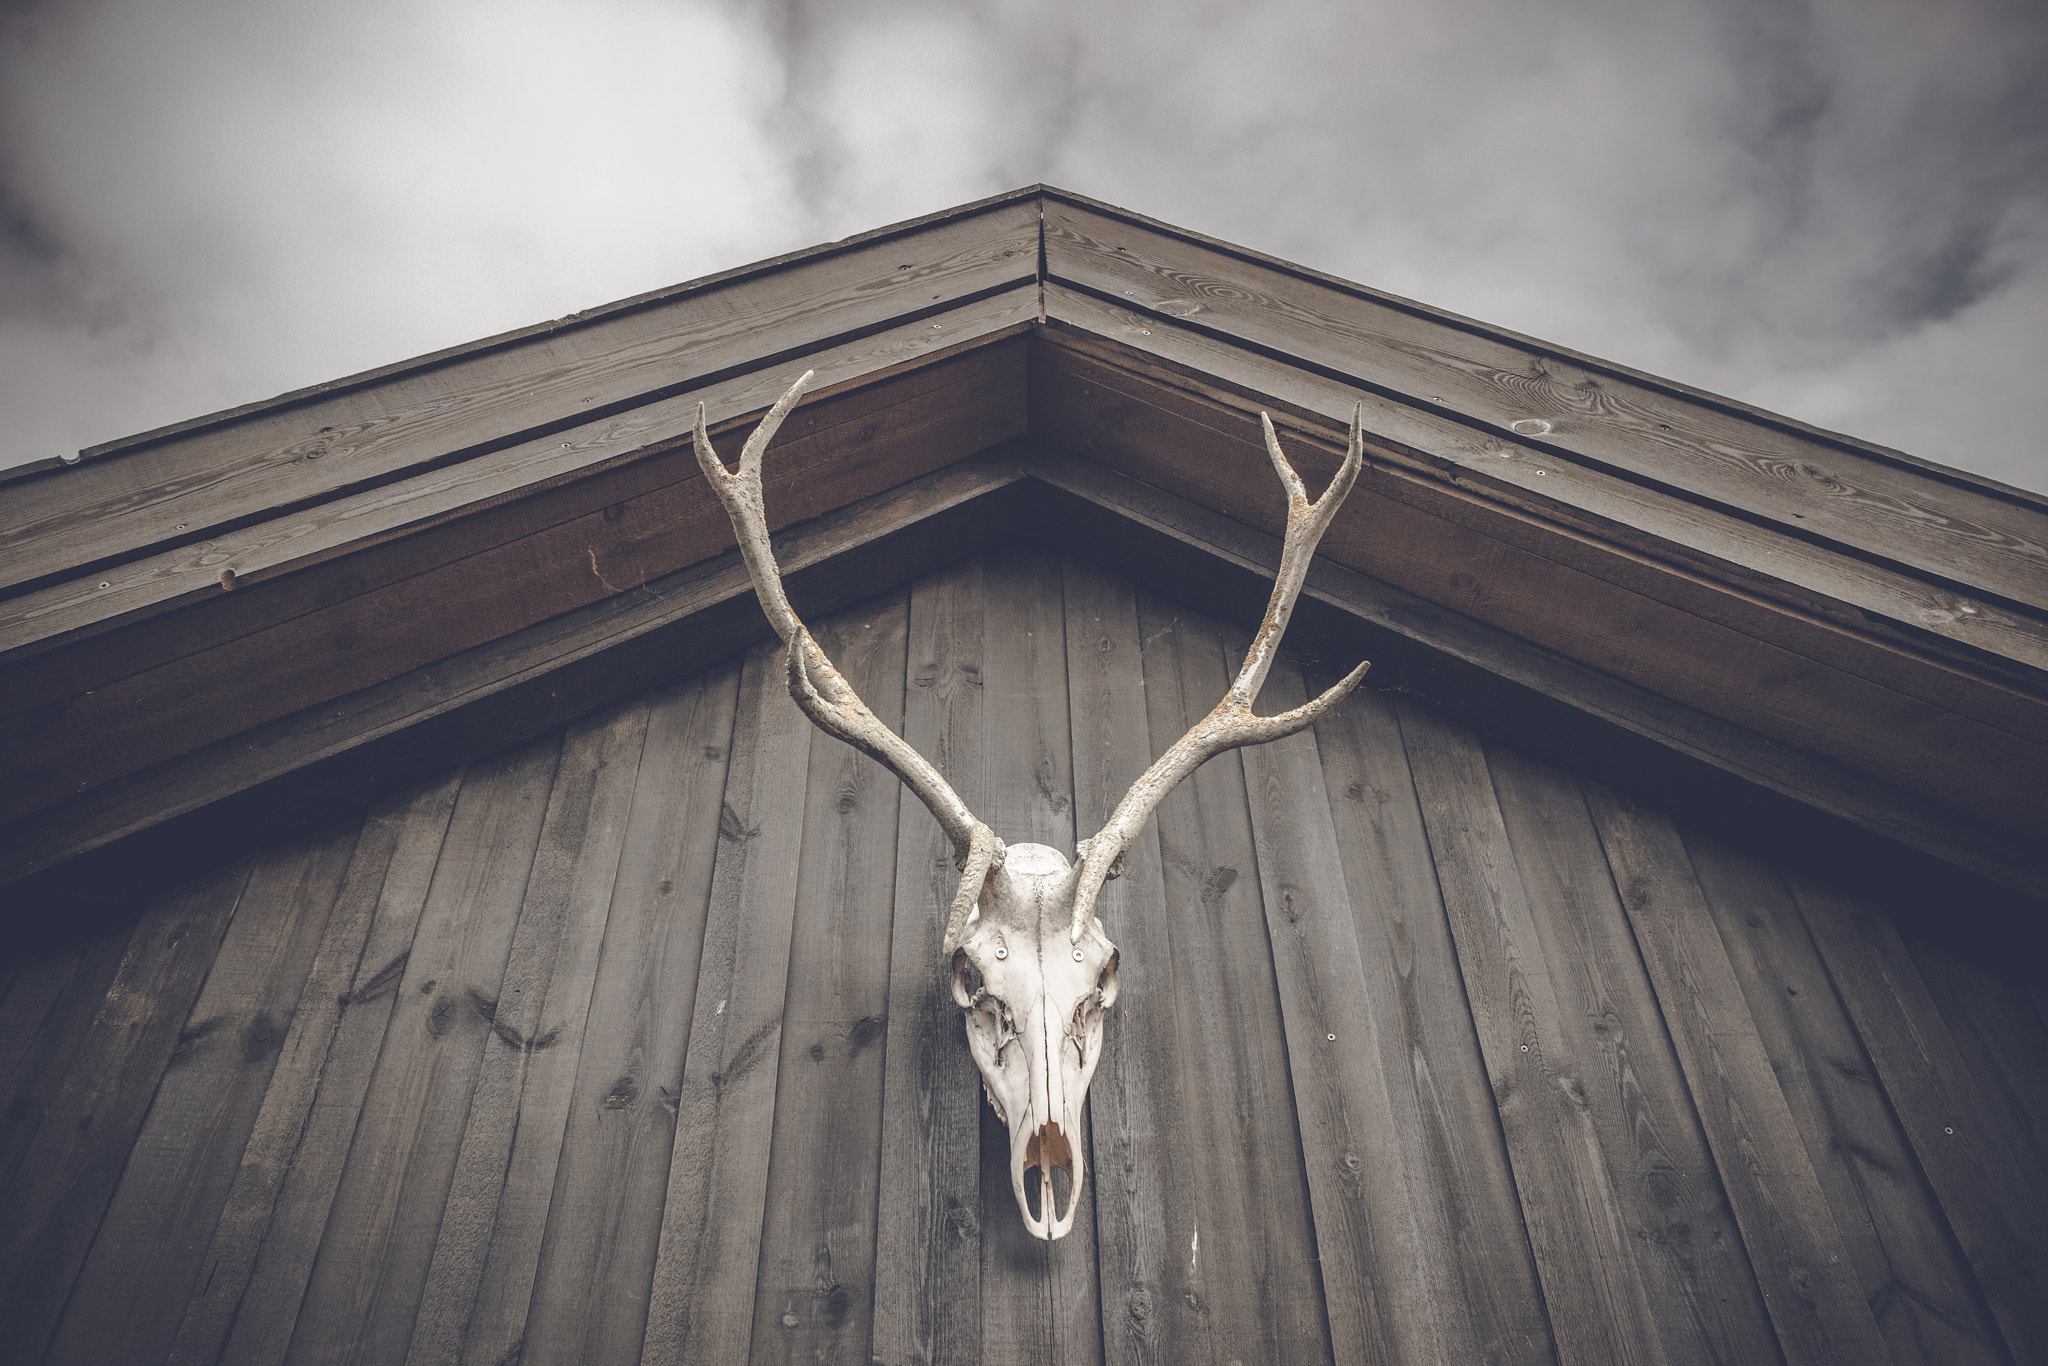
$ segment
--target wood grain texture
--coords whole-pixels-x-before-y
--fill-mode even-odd
[[[1691,831],[1684,831],[1685,845],[1757,1029],[1825,1192],[1845,1250],[1895,1363],[1987,1363],[2005,1360],[1998,1335],[1931,1189],[1927,1185],[1853,1025],[1832,986],[1781,872]]]
[[[364,765],[372,775],[402,769],[415,781],[545,732],[583,712],[626,701],[678,675],[704,668],[770,635],[737,554],[725,554],[372,687],[260,726],[0,830],[0,875],[18,877],[214,804],[315,770]],[[987,543],[1021,476],[1019,459],[998,449],[781,532],[776,549],[787,582],[803,601],[835,609],[898,583],[906,567],[936,566]]]
[[[241,861],[145,910],[84,1036],[79,1042],[14,1174],[6,1203],[11,1215],[0,1227],[0,1340],[28,1361],[40,1358],[114,1192],[137,1134],[250,875],[250,864]]]
[[[255,1118],[201,1255],[192,1260],[198,1278],[189,1296],[167,1305],[183,1315],[164,1355],[173,1361],[215,1360],[221,1351],[279,1201],[280,1190],[308,1133],[306,1128],[341,1021],[367,977],[362,968],[387,878],[404,870],[396,863],[413,809],[429,796],[412,794],[368,815],[355,841],[320,943],[294,1006]],[[455,785],[443,783],[446,800],[437,803],[431,846],[436,853]],[[395,972],[382,985],[386,995],[397,986]]]
[[[140,672],[14,713],[15,741],[2,814],[11,816],[260,723],[361,689],[590,603],[637,590],[650,579],[729,549],[732,534],[723,512],[679,451],[666,458],[675,480],[502,542],[426,564],[419,572]],[[1021,373],[998,364],[958,380],[948,401],[915,394],[848,430],[788,426],[768,460],[778,489],[800,490],[775,502],[777,524],[811,515],[922,475],[1021,431]],[[131,707],[154,707],[156,727],[135,726]],[[402,633],[387,628],[394,619],[409,624]]]
[[[1764,613],[1752,630],[1722,624],[1715,615],[1729,597],[1693,578],[1657,570],[1637,558],[1417,482],[1377,478],[1361,481],[1322,544],[1327,556],[1441,604],[1772,738],[1807,748],[2011,830],[2048,813],[2041,794],[2048,789],[2048,714],[2030,696],[1987,681],[1969,682],[1951,665],[1856,656],[1836,662],[1802,636],[1798,650],[1776,642],[1773,632],[1800,624],[1785,613]],[[1274,530],[1280,512],[1251,415],[1047,349],[1033,358],[1033,428],[1134,478]],[[1297,439],[1287,447],[1313,485],[1334,467],[1334,454]]]
[[[1595,785],[1586,785],[1587,803],[1689,1085],[1787,1363],[1882,1361],[1887,1353],[1796,1124],[1677,831],[1666,816],[1646,810]]]
[[[1288,637],[1298,648],[1333,663],[1372,658],[1374,688],[1412,691],[1551,762],[1639,792],[1692,818],[1704,812],[1769,857],[1852,859],[1873,885],[1895,888],[1914,877],[1905,862],[1925,853],[2018,887],[2048,888],[2028,840],[2007,836],[1810,753],[1795,752],[1757,734],[1318,555],[1300,600]],[[1030,453],[1031,476],[1048,489],[1037,518],[1077,553],[1154,590],[1205,603],[1242,623],[1257,620],[1280,560],[1281,538],[1115,472],[1096,462],[1034,441]]]
[[[648,731],[648,707],[638,702],[568,729],[502,983],[489,1012],[492,1031],[466,1118],[462,1144],[408,1346],[408,1362],[500,1361],[520,1340],[545,1227],[581,1045],[629,812]]]
[[[1094,911],[1118,946],[1118,1004],[1111,1011],[1089,1097],[1090,1128],[1089,1181],[1093,1187],[1105,1362],[1214,1361],[1218,1354],[1206,1319],[1185,1310],[1183,1279],[1180,1231],[1194,1226],[1189,1192],[1205,1187],[1184,1122],[1170,928],[1164,907],[1157,839],[1147,824],[1125,855],[1123,875],[1104,886]],[[1105,823],[1126,789],[1153,759],[1146,726],[1142,664],[1135,598],[1129,586],[1069,557],[1062,565],[1076,830],[1097,830]],[[1166,1171],[1189,1174],[1188,1181],[1160,1180]]]
[[[1280,1325],[1261,1320],[1252,1295],[1265,1260],[1263,1239],[1276,1232],[1243,1227],[1245,1169],[1229,1151],[1201,1142],[1202,1110],[1216,1110],[1246,1079],[1189,1080],[1207,1058],[1198,1047],[1201,1015],[1221,1003],[1184,998],[1175,969],[1175,934],[1196,935],[1167,903],[1158,836],[1148,822],[1125,857],[1125,872],[1104,887],[1095,911],[1119,949],[1119,998],[1110,1015],[1089,1101],[1104,1357],[1111,1364],[1275,1360],[1283,1327],[1306,1328],[1322,1351],[1320,1324]],[[1130,585],[1071,558],[1063,566],[1077,830],[1097,830],[1154,757],[1147,715],[1147,691],[1136,597]],[[1301,1228],[1276,1231],[1305,1247],[1310,1233]],[[1199,1235],[1206,1225],[1210,1238],[1205,1258]]]
[[[1332,1346],[1337,1360],[1471,1360],[1477,1341],[1455,1302],[1442,1302],[1442,1245],[1409,1194],[1428,1184],[1412,1150],[1398,1140],[1405,1115],[1383,1061],[1390,1051],[1363,991],[1357,917],[1350,900],[1312,734],[1298,734],[1241,751],[1255,846],[1260,891],[1277,971],[1290,1070],[1302,1134]],[[1308,701],[1298,666],[1277,662],[1262,694],[1265,708],[1277,714]],[[1250,639],[1232,630],[1225,658],[1240,658]]]
[[[1908,953],[1997,1122],[2020,1166],[2036,1172],[2048,1170],[2048,1032],[2017,975],[1993,976],[1996,964],[1966,962],[1943,949],[1908,940]]]
[[[803,813],[802,873],[798,883],[788,968],[751,1345],[754,1362],[831,1362],[867,1366],[872,1357],[879,1171],[882,1160],[883,1049],[890,1006],[890,934],[895,906],[900,782],[882,766],[829,734],[813,732]],[[900,592],[821,624],[814,636],[864,702],[894,730],[904,714],[908,601]]]
[[[1603,1059],[1581,1055],[1565,1030],[1563,1000],[1494,791],[1484,753],[1472,735],[1404,703],[1398,715],[1475,1025],[1489,1073],[1559,1357],[1564,1363],[1653,1361],[1660,1352],[1658,1326],[1609,1154],[1603,1149],[1583,1074],[1604,1069]]]
[[[693,1001],[734,728],[739,669],[731,664],[653,695],[590,999],[548,1204],[529,1296],[512,1280],[492,1312],[490,1332],[474,1325],[464,1359],[489,1362],[519,1346],[526,1361],[630,1361],[638,1350],[674,1139],[675,1105]],[[548,1140],[544,1136],[529,1160],[543,1163]]]
[[[1486,762],[1559,1001],[1559,1028],[1573,1059],[1574,1099],[1584,1106],[1607,1167],[1616,1215],[1632,1243],[1649,1316],[1639,1329],[1670,1362],[1769,1361],[1778,1353],[1774,1332],[1682,1070],[1579,784],[1569,776],[1489,746]]]
[[[542,338],[570,326],[647,309],[682,295],[705,291],[713,286],[757,276],[806,261],[833,256],[860,245],[905,239],[920,229],[943,221],[967,218],[1000,205],[1029,198],[1037,187],[1028,187],[856,234],[836,242],[816,245],[574,313],[302,389],[107,442],[80,453],[86,458],[96,458],[159,443],[171,437],[223,425],[253,414],[291,406],[321,396],[427,370],[458,357],[492,351],[533,338]]]
[[[1237,756],[1227,753],[1197,770],[1161,803],[1156,815],[1161,891],[1172,927],[1165,943],[1174,991],[1170,1021],[1185,1104],[1178,1114],[1190,1154],[1189,1180],[1166,1174],[1173,1191],[1186,1202],[1186,1244],[1171,1224],[1157,1293],[1106,1286],[1110,1306],[1133,1320],[1130,1328],[1109,1337],[1209,1346],[1219,1360],[1311,1362],[1332,1360],[1331,1312],[1356,1315],[1358,1305],[1326,1307],[1297,1110],[1272,944],[1261,913],[1261,889],[1243,771]],[[1173,745],[1226,692],[1233,669],[1214,622],[1141,593],[1136,604],[1148,760]],[[1157,950],[1128,936],[1118,939],[1125,960],[1133,963]]]
[[[1331,374],[1151,320],[1054,285],[1047,287],[1050,324],[1036,335],[1034,349],[1070,351],[1117,370],[1146,375],[1239,409],[1271,408],[1280,427],[1299,426],[1309,440],[1334,446],[1333,471],[1355,405],[1363,401],[1369,444],[1378,471],[1428,487],[1437,496],[1487,504],[1566,529],[1578,539],[1677,569],[1717,589],[1724,613],[1779,619],[1782,632],[1805,616],[1888,646],[2038,686],[2048,658],[2048,626],[2037,611],[1968,584],[1939,581],[1857,555],[1852,548],[1808,540],[1680,498],[1653,486],[1574,465],[1515,435],[1364,390],[1340,374]]]
[[[1076,837],[1060,561],[1044,551],[1002,550],[984,556],[983,737],[988,749],[989,805],[976,813],[1008,843],[1037,842],[1071,855]],[[1056,1243],[1033,1238],[1019,1214],[1009,1176],[1010,1136],[989,1108],[980,1111],[981,1359],[1046,1361],[1084,1365],[1102,1360],[1092,1183],[1080,1193],[1081,1208],[1068,1235]]]
[[[0,524],[0,546],[8,549],[5,584],[29,581],[84,559],[99,560],[205,531],[265,509],[322,498],[463,453],[489,451],[533,429],[562,425],[566,414],[608,414],[643,406],[701,376],[756,363],[781,351],[884,328],[905,312],[965,299],[1028,280],[1036,271],[1037,207],[1026,202],[935,227],[908,243],[875,243],[786,272],[740,281],[500,351],[462,358],[402,382],[355,391],[96,461],[15,488]]]
[[[394,1008],[292,1334],[291,1357],[336,1362],[399,1359],[405,1350],[459,1150],[464,1121],[491,1026],[479,1003],[496,1000],[560,748],[557,738],[467,771],[400,982]]]
[[[1914,1152],[2015,1360],[2032,1361],[2048,1356],[2048,1253],[2048,1200],[2044,1200],[2042,1174],[1999,1128],[1998,1118],[1891,922],[1882,912],[1803,877],[1791,882],[1805,922]]]
[[[0,1152],[10,1151],[16,1131],[29,1128],[33,1104],[27,1092],[55,1050],[62,1033],[61,1006],[86,954],[84,945],[66,951],[48,952],[9,970],[5,994],[0,996],[0,1127]],[[0,1182],[12,1171],[12,1162],[0,1166]]]
[[[1368,1198],[1384,1205],[1405,1198],[1417,1237],[1413,1301],[1433,1314],[1431,1348],[1456,1360],[1553,1361],[1551,1334],[1482,1053],[1475,1033],[1394,706],[1381,695],[1361,690],[1319,722],[1315,730],[1324,793],[1337,834],[1337,855],[1357,922],[1360,970],[1356,992],[1370,1013],[1390,1104],[1384,1122],[1360,1117],[1376,1142],[1387,1144],[1414,1178],[1403,1192],[1370,1191]],[[1311,671],[1306,689],[1317,694],[1337,678]]]
[[[751,1335],[799,861],[812,726],[788,698],[780,645],[748,652],[740,679],[738,709],[719,830],[719,842],[675,1116],[675,1139],[641,1344],[621,1344],[616,1359],[674,1363],[747,1360]]]
[[[120,921],[84,943],[41,962],[21,965],[9,998],[27,1014],[33,1013],[33,1001],[47,997],[47,1006],[32,1027],[25,1027],[3,1099],[6,1107],[0,1111],[0,1189],[11,1189],[18,1169],[35,1140],[49,1106],[61,1088],[88,1036],[137,924]]]
[[[171,1355],[179,1362],[238,1362],[279,1361],[286,1351],[401,985],[402,976],[464,775],[458,771],[401,798],[385,814],[398,826],[387,865],[365,867],[337,914],[350,917],[355,896],[367,896],[375,902],[369,932],[339,1007],[340,1017],[320,1057],[304,1060],[296,1048],[279,1104],[288,1104],[302,1064],[317,1067],[316,1086],[294,1146],[275,1126],[288,1124],[289,1116],[261,1114],[216,1235],[205,1291],[190,1304]],[[358,849],[373,855],[384,837],[374,816]]]
[[[2048,520],[2029,502],[1934,478],[1840,442],[1825,442],[1726,412],[1477,325],[1457,326],[1386,299],[1347,290],[1060,200],[1046,200],[1045,249],[1048,280],[1068,281],[1149,314],[1152,329],[1194,328],[1322,367],[1339,367],[1364,387],[1498,431],[1532,423],[1552,458],[1631,476],[1704,502],[1729,507],[1779,528],[1860,548],[1914,567],[2048,607]]]
[[[699,476],[687,451],[698,403],[704,402],[713,442],[737,445],[800,371],[782,361],[595,421],[580,408],[568,424],[478,457],[430,468],[403,479],[304,507],[267,509],[254,521],[190,545],[99,568],[0,601],[0,657],[12,662],[51,655],[57,646],[119,633],[124,646],[62,650],[62,677],[85,684],[131,654],[140,665],[175,656],[183,642],[160,618],[182,608],[205,608],[185,629],[192,650],[384,584],[440,562]],[[1028,288],[977,301],[846,345],[822,347],[803,356],[820,377],[796,426],[809,434],[843,425],[849,446],[870,442],[860,432],[908,394],[942,394],[933,406],[957,406],[966,395],[950,391],[963,377],[1018,363],[1021,340],[1012,341],[1036,309],[1036,291]],[[236,570],[235,596],[220,591],[222,568]]]
[[[968,1048],[941,954],[945,914],[958,884],[949,838],[917,798],[906,789],[900,792],[893,881],[897,902],[890,935],[889,1001],[884,1044],[872,1339],[872,1358],[883,1366],[921,1366],[980,1360],[981,1335],[980,1079]],[[989,811],[989,755],[983,742],[985,599],[982,562],[976,555],[912,583],[909,597],[903,737],[935,765],[972,811]]]
[[[55,1361],[154,1361],[168,1355],[187,1302],[202,1285],[203,1258],[234,1181],[348,868],[361,826],[351,825],[273,852],[258,860],[156,1092],[72,1294],[73,1311],[60,1321],[48,1352]]]
[[[47,1359],[266,1360],[386,1355],[474,1362],[847,1359],[1143,1361],[1490,1360],[2025,1360],[2037,1255],[2044,1026],[2032,998],[1896,935],[1877,913],[1782,872],[1402,703],[1356,695],[1307,736],[1216,760],[1170,796],[1100,906],[1124,975],[1089,1109],[1089,1205],[1073,1237],[1049,1248],[1024,1236],[1007,1186],[1007,1136],[983,1108],[935,943],[955,876],[944,838],[913,797],[802,720],[769,650],[656,692],[374,811],[353,845],[279,844],[210,906],[211,940],[164,929],[165,902],[133,930],[0,974],[0,1035],[33,1171],[5,1197],[77,1247],[42,1327],[62,1316]],[[814,622],[857,684],[1006,836],[1069,847],[1225,687],[1243,635],[1075,560],[1005,548],[918,579],[909,590]],[[220,1048],[233,1030],[178,1027],[255,1013],[274,1022],[275,1055]],[[1283,660],[1259,709],[1280,710],[1326,680]],[[1871,1338],[1837,1351],[1840,1322],[1862,1314]],[[167,975],[185,1005],[158,1022]],[[44,1303],[17,1283],[6,1312]]]

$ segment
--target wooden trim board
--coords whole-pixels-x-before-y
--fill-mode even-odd
[[[281,719],[0,829],[0,872],[17,915],[105,905],[110,888],[194,873],[234,850],[254,847],[349,812],[452,766],[496,752],[643,690],[733,656],[768,635],[736,557],[729,553],[343,699]],[[1987,921],[2039,915],[2048,873],[2038,850],[1808,754],[1799,753],[1334,563],[1318,563],[1299,607],[1289,648],[1337,664],[1372,657],[1371,685],[1422,699],[1487,734],[1705,824],[1728,842],[1854,881],[1887,900],[1939,891],[1944,904],[1971,903]],[[1278,539],[1036,440],[1022,439],[791,529],[777,547],[801,610],[823,613],[876,594],[957,558],[1028,534],[1223,619],[1253,622],[1263,609]]]

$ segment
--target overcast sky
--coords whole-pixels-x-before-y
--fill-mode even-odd
[[[1406,0],[1366,5],[1088,0],[1088,4],[582,0],[323,0],[0,0],[0,465],[37,459],[1042,180],[1336,274],[2016,484],[2048,490],[2048,7],[2042,0]]]

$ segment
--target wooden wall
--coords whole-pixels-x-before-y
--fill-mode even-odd
[[[760,651],[414,791],[351,824],[217,871],[73,951],[12,964],[0,979],[0,1352],[23,1361],[837,1361],[2003,1362],[2048,1359],[2048,1026],[2041,998],[1899,935],[1888,917],[1384,694],[1359,694],[1315,733],[1213,760],[1166,803],[1102,905],[1125,975],[1091,1100],[1089,1218],[1051,1247],[1025,1235],[937,957],[951,862],[935,823],[872,763],[808,728]],[[1221,695],[1245,637],[1075,561],[1019,552],[966,561],[821,624],[820,639],[876,711],[902,728],[1004,837],[1065,846],[1097,825],[1133,776]],[[1325,681],[1283,663],[1262,704],[1280,710]]]

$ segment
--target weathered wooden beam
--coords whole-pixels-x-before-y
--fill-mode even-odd
[[[640,409],[729,375],[860,339],[1036,280],[1038,224],[1036,197],[1026,192],[833,246],[674,289],[279,400],[93,449],[76,467],[43,470],[13,483],[0,514],[0,587],[25,585],[128,558],[149,549],[191,544],[294,508]]]
[[[1118,338],[1139,351],[1208,339],[1239,353],[1258,353],[1353,384],[1410,410],[1413,424],[1443,419],[1467,429],[1471,448],[1452,457],[1539,497],[1596,504],[1619,493],[1615,480],[1655,491],[1667,509],[1706,509],[1769,529],[1778,543],[1793,548],[1825,546],[1870,563],[1895,565],[1922,577],[2039,609],[2048,608],[2048,499],[1948,471],[1474,321],[1457,317],[1051,190],[1043,200],[1048,314],[1061,310],[1055,284],[1123,310]],[[1500,459],[1501,444],[1540,459],[1546,474]],[[1966,616],[1948,626],[1961,638],[1982,624]]]
[[[228,594],[214,586],[198,608],[0,669],[0,819],[21,815],[108,780],[510,635],[538,621],[597,602],[725,551],[733,534],[686,449],[670,445],[634,463],[375,548]],[[942,361],[817,403],[791,424],[774,460],[779,523],[809,518],[903,483],[1022,432],[1024,357],[1014,341],[968,348]]]
[[[1326,561],[1356,570],[1777,742],[1819,754],[2013,833],[2048,823],[2048,694],[1978,668],[1884,641],[1811,613],[1795,612],[1484,494],[1401,463],[1399,448],[1368,438],[1371,465],[1322,544]],[[1062,344],[1066,334],[1042,333],[1034,345],[1031,389],[1033,434],[1091,457],[1126,475],[1265,530],[1278,527],[1280,508],[1268,489],[1254,396],[1186,383],[1156,366],[1144,373]],[[1312,485],[1335,472],[1338,433],[1311,414],[1296,414],[1289,447]]]

